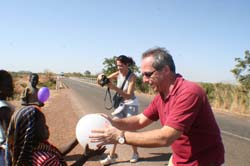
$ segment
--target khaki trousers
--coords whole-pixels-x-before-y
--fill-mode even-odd
[[[168,166],[174,166],[172,162],[172,154],[168,162]]]

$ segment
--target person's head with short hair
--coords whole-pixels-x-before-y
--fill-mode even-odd
[[[12,97],[14,92],[13,80],[11,74],[8,72],[4,70],[0,70],[0,100],[6,100],[7,97]]]
[[[165,48],[159,47],[155,47],[157,48],[153,48],[146,51],[142,54],[142,59],[147,58],[145,57],[151,56],[153,57],[153,61],[152,66],[158,71],[162,70],[165,66],[169,66],[170,70],[175,73],[175,64],[172,57]]]
[[[173,58],[172,57],[165,48],[159,47],[155,47],[157,48],[152,48],[146,51],[142,54],[142,62],[141,67],[143,79],[143,82],[148,83],[155,92],[166,93],[169,89],[170,85],[175,81],[176,75],[176,70]]]
[[[32,87],[36,87],[39,81],[39,77],[38,74],[34,73],[31,73],[29,79],[30,83]]]

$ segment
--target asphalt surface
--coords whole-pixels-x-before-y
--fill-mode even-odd
[[[215,112],[216,118],[222,132],[222,137],[225,148],[226,154],[225,152],[226,166],[250,166],[250,156],[249,152],[250,146],[250,121],[249,117],[240,117],[236,116],[226,113],[221,113]],[[70,88],[74,95],[75,101],[74,103],[78,106],[81,111],[77,112],[79,118],[87,114],[92,113],[104,113],[110,115],[111,111],[109,111],[104,108],[104,104],[108,105],[110,104],[108,101],[104,102],[104,97],[106,89],[96,85],[87,83],[87,84],[76,80],[64,79],[63,82]],[[139,148],[140,160],[141,161],[134,164],[128,163],[131,156],[131,147],[127,145],[120,145],[117,149],[117,156],[118,154],[117,163],[112,165],[136,165],[140,166],[149,165],[167,165],[169,158],[171,154],[171,150],[169,147],[155,148]],[[152,96],[141,94],[137,94],[140,104],[140,113],[151,102]],[[150,130],[156,128],[161,128],[160,124],[158,122],[142,130]]]

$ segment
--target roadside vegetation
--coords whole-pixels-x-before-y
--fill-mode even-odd
[[[209,83],[200,83],[200,85],[201,85],[208,95],[209,100],[214,109],[222,111],[224,111],[245,115],[250,115],[250,95],[249,90],[247,91],[243,89],[240,85],[236,85],[219,83],[213,83],[215,84]]]

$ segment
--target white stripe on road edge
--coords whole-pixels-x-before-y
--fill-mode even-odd
[[[221,130],[222,133],[228,135],[236,137],[250,142],[250,139],[245,137],[240,136],[226,131]]]

